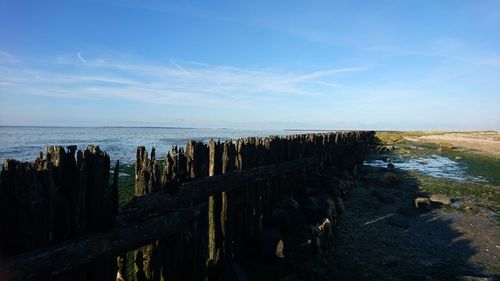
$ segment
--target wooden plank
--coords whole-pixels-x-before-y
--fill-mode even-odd
[[[141,198],[136,198],[129,204],[121,209],[119,213],[122,213],[116,221],[120,224],[125,224],[135,221],[140,221],[148,217],[175,210],[180,207],[184,207],[207,200],[209,196],[236,188],[243,184],[250,184],[265,180],[274,176],[279,175],[309,167],[316,165],[317,161],[314,157],[310,157],[253,168],[245,170],[238,170],[232,171],[226,174],[203,178],[183,183],[179,192],[175,195],[171,195],[160,192],[148,195]]]
[[[7,277],[7,280],[48,280],[61,273],[74,271],[87,265],[118,256],[129,250],[168,236],[174,233],[183,225],[188,223],[205,209],[206,204],[200,204],[195,206],[147,219],[139,223],[117,226],[109,230],[88,235],[75,240],[71,240],[60,244],[19,255],[7,260],[4,260],[0,266],[0,276]]]

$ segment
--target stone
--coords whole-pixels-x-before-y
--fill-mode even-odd
[[[414,202],[416,208],[420,210],[427,211],[431,209],[431,202],[429,198],[423,197],[417,197]]]
[[[463,158],[459,156],[457,156],[453,159],[458,160],[462,160]]]
[[[298,202],[296,200],[289,196],[283,196],[281,200],[282,208],[288,212],[289,212],[293,210],[298,210],[300,206]]]
[[[398,176],[394,173],[392,172],[388,172],[386,173],[385,173],[382,179],[382,183],[386,186],[395,186],[399,184],[400,180]]]
[[[395,168],[394,164],[390,163],[388,164],[387,165],[387,169],[390,170],[394,170]]]
[[[334,198],[336,199],[336,205],[335,203],[336,213],[337,213],[341,214],[345,209],[345,208],[342,198],[338,197]]]
[[[377,152],[380,153],[388,153],[392,152],[395,148],[396,147],[392,146],[388,145],[390,146],[380,146],[377,148]]]
[[[430,196],[430,201],[434,203],[440,203],[446,205],[450,205],[451,203],[451,198],[448,196],[441,194],[434,194]]]
[[[372,193],[372,195],[378,199],[381,203],[391,204],[395,202],[395,200],[391,193],[388,192],[383,190],[373,190]]]
[[[269,258],[277,257],[278,258],[283,258],[284,247],[284,243],[282,239],[282,235],[280,231],[276,229],[268,229],[263,232],[259,235],[258,240],[259,252],[262,257]]]
[[[329,194],[325,193],[323,194],[319,194],[312,196],[308,197],[302,204],[302,210],[306,218],[309,223],[316,223],[320,222],[324,220],[324,218],[329,218],[332,222],[336,219],[338,211],[336,208],[339,202],[334,200]],[[335,199],[340,199],[340,197],[335,197]],[[343,203],[341,208],[343,209]]]
[[[378,172],[376,173],[370,173],[363,176],[362,181],[367,185],[374,185],[372,186],[380,185],[381,183],[382,176]]]

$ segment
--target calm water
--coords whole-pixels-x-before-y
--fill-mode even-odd
[[[198,129],[176,128],[98,127],[93,128],[55,127],[0,127],[0,161],[11,159],[30,161],[34,160],[40,151],[44,152],[47,145],[58,145],[62,146],[77,145],[79,149],[84,149],[89,143],[98,146],[109,154],[112,161],[117,160],[125,164],[135,163],[135,155],[136,147],[141,145],[146,146],[149,152],[152,146],[156,148],[157,156],[161,158],[175,145],[184,146],[189,139],[205,142],[213,138],[223,140],[251,136],[285,135],[292,134],[296,132],[278,130],[274,131],[259,131],[228,129]]]

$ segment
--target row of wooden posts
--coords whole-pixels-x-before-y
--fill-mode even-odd
[[[203,209],[188,223],[180,224],[173,234],[152,242],[144,238],[143,246],[137,249],[131,248],[118,257],[99,258],[71,272],[62,272],[57,278],[64,280],[197,280],[205,280],[210,268],[223,261],[230,260],[245,252],[246,243],[262,230],[262,220],[269,216],[277,199],[284,195],[297,197],[304,191],[308,174],[315,170],[333,166],[339,171],[351,169],[362,162],[367,145],[372,141],[374,133],[362,131],[293,135],[284,137],[272,136],[265,138],[253,137],[221,142],[212,140],[207,143],[188,141],[185,148],[173,147],[162,161],[157,161],[154,148],[149,155],[144,147],[138,147],[135,171],[135,199],[128,205],[118,210],[118,162],[110,179],[110,157],[97,147],[89,146],[86,150],[77,152],[75,157],[76,147],[48,147],[45,156],[41,154],[33,163],[5,160],[0,177],[0,280],[2,277],[1,262],[13,259],[17,255],[94,233],[118,226],[121,219],[139,222],[163,213],[197,205]],[[305,165],[291,165],[285,170],[268,174],[263,171],[251,175],[266,175],[243,183],[238,182],[239,188],[230,186],[235,177],[234,171],[244,171],[252,168],[292,161],[298,159],[313,159]],[[217,192],[207,193],[206,197],[195,196],[183,190],[187,183],[195,180],[219,175],[219,185],[227,186]],[[144,202],[155,193],[183,203],[173,207],[169,204],[149,204],[149,211],[145,213],[136,211],[137,202]],[[54,278],[53,272],[45,272],[38,275]],[[126,268],[133,263],[127,260],[133,257],[134,269]],[[215,184],[208,182],[206,189]]]

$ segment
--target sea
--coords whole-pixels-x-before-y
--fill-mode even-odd
[[[77,145],[78,149],[84,150],[89,144],[94,145],[107,152],[112,162],[119,160],[121,164],[131,164],[135,163],[136,147],[145,146],[149,151],[153,146],[156,150],[157,158],[162,159],[173,146],[184,146],[188,140],[207,142],[211,139],[222,141],[252,136],[286,135],[305,132],[301,131],[277,130],[246,130],[222,128],[177,128],[155,127],[12,127],[8,127],[0,127],[0,164],[6,159],[13,159],[25,161],[33,161],[40,152],[45,152],[45,147],[55,145],[60,146]]]

